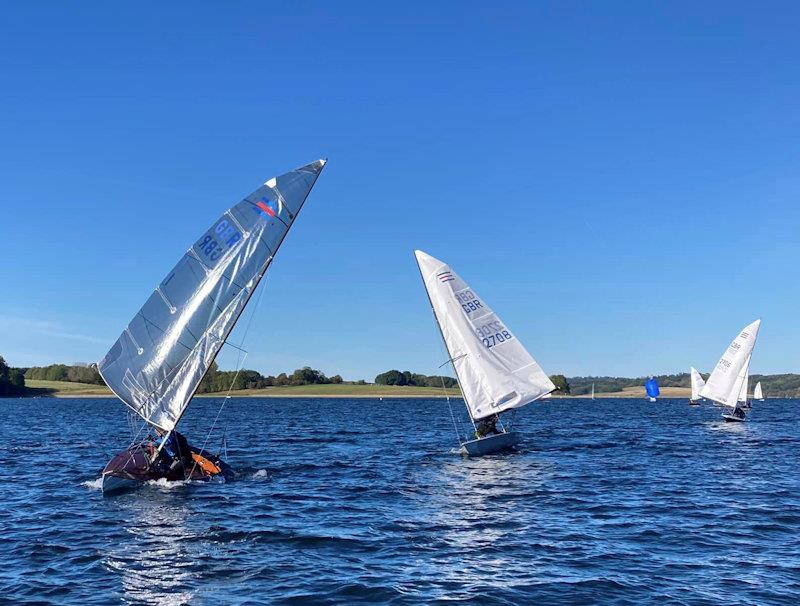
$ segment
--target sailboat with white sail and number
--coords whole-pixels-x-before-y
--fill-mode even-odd
[[[139,310],[97,367],[106,383],[123,402],[144,421],[143,426],[159,435],[159,439],[134,437],[133,443],[109,462],[102,472],[103,493],[134,487],[150,480],[207,480],[214,477],[228,479],[232,474],[231,468],[217,455],[190,446],[175,430],[200,384],[272,262],[325,164],[323,159],[271,179],[227,211],[194,243]]]
[[[759,319],[746,326],[731,343],[718,362],[701,391],[700,395],[731,410],[723,414],[724,421],[735,422],[745,421],[746,414],[740,403],[743,389],[746,395],[746,386],[750,363],[760,326],[761,320]]]
[[[518,408],[547,397],[555,388],[554,384],[506,325],[447,264],[417,249],[415,255],[433,313],[458,380],[475,433],[475,439],[459,439],[461,453],[473,456],[488,454],[513,447],[520,439],[518,432],[507,430],[500,422],[499,415],[506,411]]]

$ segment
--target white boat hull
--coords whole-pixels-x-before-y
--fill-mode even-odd
[[[520,442],[521,437],[518,432],[511,431],[465,442],[461,446],[459,453],[470,456],[480,456],[512,448]]]

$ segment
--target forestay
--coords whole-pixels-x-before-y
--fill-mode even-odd
[[[700,373],[693,367],[690,368],[691,388],[691,399],[694,401],[698,401],[701,397],[700,392],[702,388],[705,384],[705,382]]]
[[[173,429],[267,269],[325,164],[323,159],[270,180],[227,211],[201,236],[159,285],[98,366],[101,375],[117,396],[149,423],[166,430]]]
[[[726,406],[735,407],[748,373],[750,360],[757,336],[761,321],[757,320],[744,328],[731,343],[715,367],[705,385],[699,395]]]
[[[438,323],[454,366],[471,417],[476,420],[510,409],[520,407],[546,396],[555,389],[555,385],[509,329],[477,295],[448,265],[421,251],[414,252]]]

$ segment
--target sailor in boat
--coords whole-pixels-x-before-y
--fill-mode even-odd
[[[182,471],[190,466],[193,462],[192,455],[192,450],[186,438],[175,429],[171,432],[167,432],[160,428],[156,428],[158,436],[156,443],[156,449],[160,448],[159,455],[159,463],[166,467],[165,473],[169,475],[179,470]]]
[[[493,434],[499,435],[503,432],[497,429],[496,425],[499,420],[499,415],[494,414],[481,420],[477,425],[475,434],[477,439],[481,439]]]
[[[745,412],[742,407],[738,406],[736,406],[733,411],[731,415],[733,417],[736,419],[744,421],[746,416]]]

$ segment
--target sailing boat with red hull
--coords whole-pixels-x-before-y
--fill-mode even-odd
[[[158,286],[97,367],[106,383],[127,406],[144,420],[144,425],[159,434],[160,441],[147,437],[115,456],[102,472],[103,492],[110,492],[138,485],[147,480],[199,480],[231,477],[232,469],[217,456],[189,446],[175,429],[200,384],[265,274],[325,164],[323,159],[271,179],[224,213],[189,249],[174,268]],[[165,454],[175,442],[184,444],[172,461]]]

